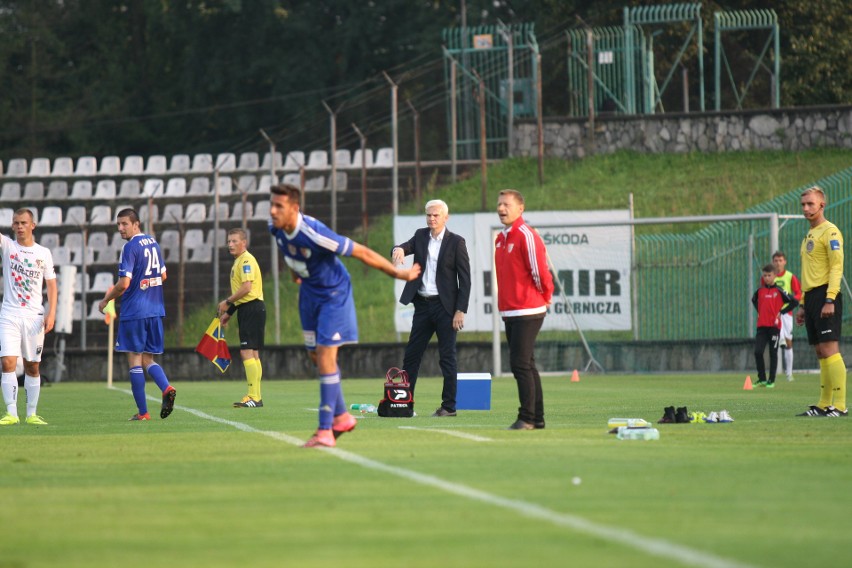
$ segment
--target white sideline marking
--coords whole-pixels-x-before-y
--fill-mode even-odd
[[[429,428],[409,426],[398,426],[399,429],[415,430],[422,431],[436,432],[460,438],[481,442],[487,442],[494,441],[490,438],[470,434],[463,432],[456,432],[454,431],[436,428]]]
[[[310,449],[325,452],[340,459],[369,469],[394,475],[438,490],[512,511],[533,519],[543,520],[558,526],[569,528],[581,533],[612,542],[656,556],[678,561],[690,565],[711,568],[752,568],[751,565],[722,557],[657,538],[640,535],[629,530],[605,525],[588,520],[576,515],[554,511],[536,504],[504,497],[430,475],[376,461],[338,448],[318,447]],[[280,432],[260,430],[243,423],[217,417],[195,409],[175,404],[174,409],[183,410],[202,419],[230,426],[243,432],[259,434],[297,446],[302,446],[306,441]],[[113,387],[107,387],[128,394],[132,396],[132,391]],[[161,397],[147,396],[148,400],[160,402]]]

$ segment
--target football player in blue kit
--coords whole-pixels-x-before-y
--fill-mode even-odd
[[[127,353],[131,388],[138,410],[130,419],[139,421],[150,420],[145,393],[145,377],[143,368],[154,381],[162,392],[161,419],[167,418],[173,410],[176,391],[170,384],[163,370],[154,360],[154,355],[164,353],[163,319],[165,314],[162,286],[166,279],[166,267],[160,247],[155,238],[141,232],[139,217],[134,209],[126,208],[117,212],[117,229],[121,237],[127,241],[122,248],[118,265],[118,280],[99,303],[99,310],[103,313],[109,301],[121,297],[118,328],[115,351]]]
[[[349,274],[338,256],[350,256],[397,279],[408,281],[416,279],[422,268],[416,264],[409,269],[395,266],[381,255],[365,246],[337,234],[315,218],[302,214],[300,210],[301,190],[291,184],[279,184],[271,188],[270,220],[269,227],[288,266],[300,283],[299,308],[305,346],[318,370],[320,382],[319,426],[314,436],[307,441],[304,447],[335,446],[337,436],[354,429],[357,422],[347,409],[341,388],[337,352],[340,345],[358,342],[357,318]]]

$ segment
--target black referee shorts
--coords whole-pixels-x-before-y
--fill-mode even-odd
[[[839,341],[841,336],[841,326],[843,307],[842,294],[838,293],[834,303],[834,313],[832,317],[826,318],[821,318],[821,311],[826,299],[827,285],[822,285],[806,292],[805,297],[805,323],[809,344],[814,345],[820,343],[832,341]]]
[[[258,350],[264,346],[264,341],[266,317],[265,303],[260,300],[254,300],[243,304],[239,305],[237,309],[237,313],[240,343],[240,349],[245,349]]]

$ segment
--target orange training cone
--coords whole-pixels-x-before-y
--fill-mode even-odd
[[[580,382],[580,379],[578,371],[575,369],[572,374],[570,381],[571,382]]]
[[[747,375],[743,388],[743,390],[753,390],[753,387],[750,375]]]

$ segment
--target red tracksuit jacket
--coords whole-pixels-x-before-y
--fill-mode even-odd
[[[520,216],[509,229],[508,233],[501,231],[496,238],[495,264],[498,288],[498,309],[503,317],[514,317],[547,312],[546,308],[551,299],[554,289],[553,281],[547,265],[547,258],[545,246],[541,238]]]

